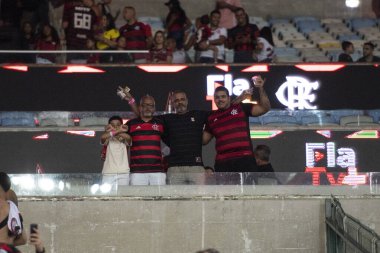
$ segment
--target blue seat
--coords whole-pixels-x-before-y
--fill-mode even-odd
[[[380,120],[380,109],[372,109],[374,110],[368,110],[367,113],[370,117],[371,116],[374,120],[374,122],[379,122]]]
[[[338,39],[341,41],[346,41],[359,40],[363,39],[361,38],[363,37],[356,34],[352,34],[354,33],[350,34],[342,34],[338,35]]]
[[[292,48],[276,47],[274,49],[274,54],[278,56],[296,56],[300,53],[299,52],[296,48]]]
[[[311,116],[314,117],[325,117],[326,115],[326,111],[318,110],[295,110],[294,112],[293,110],[293,115],[296,119],[298,124],[302,124],[302,118],[305,117]]]
[[[249,117],[249,123],[252,124],[256,125],[260,125],[262,124],[261,121],[260,117]]]
[[[271,25],[283,23],[287,24],[285,23],[290,23],[290,20],[289,19],[277,18],[273,18],[269,20],[269,24]]]
[[[300,17],[295,17],[293,18],[293,22],[296,23],[302,21],[317,21],[319,22],[317,18],[309,16],[298,16]]]
[[[2,126],[11,127],[21,126],[30,127],[35,127],[35,117],[36,117],[35,113],[31,112],[2,112],[1,115],[1,124]]]
[[[331,117],[324,115],[308,115],[310,116],[305,116],[301,118],[301,121],[302,125],[322,125],[320,126],[327,125],[338,125],[335,121],[333,117]]]
[[[364,111],[360,110],[359,110],[342,109],[338,110],[332,110],[328,112],[328,115],[332,116],[336,122],[340,122],[340,119],[341,117],[350,116],[364,115]]]
[[[261,118],[263,125],[268,125],[275,126],[280,125],[278,126],[291,125],[293,126],[298,125],[295,117],[287,115],[281,115],[277,116],[264,116]]]
[[[366,18],[352,18],[348,23],[351,28],[355,30],[360,28],[369,27],[373,27],[377,25],[377,23],[376,19]]]

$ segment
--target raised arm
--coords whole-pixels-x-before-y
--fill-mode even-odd
[[[140,113],[139,112],[138,107],[135,100],[130,92],[125,92],[125,90],[121,87],[119,86],[117,91],[117,95],[123,100],[127,101],[130,106],[132,110],[135,114],[137,116],[139,116]]]
[[[259,96],[259,100],[258,104],[252,107],[251,114],[253,116],[259,116],[264,114],[270,110],[271,108],[270,102],[268,97],[264,89],[265,78],[263,80],[261,76],[257,76],[252,78],[255,87],[258,88]]]

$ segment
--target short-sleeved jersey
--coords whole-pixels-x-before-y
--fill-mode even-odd
[[[248,156],[253,156],[253,150],[249,128],[249,118],[253,105],[240,103],[241,104],[231,105],[227,110],[219,110],[213,111],[207,120],[205,131],[209,132],[215,137],[216,141],[215,147],[217,152],[216,161],[220,161]]]
[[[228,39],[234,41],[235,41],[240,37],[250,37],[251,42],[249,43],[244,43],[239,45],[235,45],[234,50],[237,51],[253,51],[255,46],[254,41],[258,38],[259,34],[259,30],[257,26],[253,24],[248,24],[244,26],[236,26],[228,31]]]
[[[0,243],[0,252],[9,253],[22,253],[19,250],[12,245],[4,244],[5,243]]]
[[[68,22],[68,26],[66,30],[66,42],[69,49],[85,49],[86,43],[87,38],[93,36],[93,27],[97,20],[96,14],[91,8],[86,6],[82,4],[77,4],[73,5],[67,5],[64,10],[63,17],[63,22]]]
[[[172,51],[169,49],[163,48],[159,49],[155,48],[152,48],[149,53],[148,60],[154,63],[157,62],[165,62],[167,61],[167,57],[172,56]]]
[[[127,24],[121,27],[119,30],[121,36],[125,37],[126,41],[126,50],[146,50],[148,49],[147,44],[147,38],[152,36],[152,32],[150,26],[141,22],[135,22],[133,25]],[[133,55],[135,59],[139,59],[146,58],[146,55],[142,54],[133,54]]]
[[[163,172],[162,162],[161,145],[161,137],[163,133],[163,125],[161,120],[154,118],[147,122],[144,121],[140,118],[136,118],[127,122],[128,129],[128,133],[132,139],[132,145],[130,149],[130,168],[132,173],[148,173]]]
[[[165,130],[164,141],[170,148],[170,154],[168,158],[169,167],[176,166],[203,166],[202,155],[202,137],[203,131],[209,112],[194,110],[183,114],[168,114],[159,116],[159,118],[163,120]]]

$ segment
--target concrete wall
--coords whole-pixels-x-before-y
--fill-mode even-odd
[[[361,0],[361,4],[358,8],[352,9],[345,7],[345,0],[269,0],[241,0],[242,5],[250,16],[260,16],[265,18],[270,16],[275,17],[313,16],[322,18],[327,17],[334,17],[347,18],[357,16],[374,17],[371,10],[371,0]],[[113,6],[117,9],[125,6],[130,5],[135,7],[139,16],[156,16],[165,17],[168,11],[167,7],[163,4],[168,0],[145,0],[141,1],[121,0],[113,0]],[[215,8],[215,0],[181,0],[181,3],[188,16],[193,19],[209,12]]]
[[[226,253],[277,252],[325,252],[324,200],[329,195],[307,195],[313,191],[313,187],[290,188],[304,195],[294,195],[289,191],[284,190],[283,195],[271,194],[270,188],[249,187],[258,194],[235,194],[235,190],[226,186],[215,186],[212,194],[198,195],[199,191],[186,194],[174,194],[170,197],[162,195],[159,197],[138,195],[125,197],[82,197],[70,198],[64,197],[35,199],[31,197],[21,198],[20,207],[26,221],[27,228],[30,222],[39,223],[48,252],[82,252],[101,253],[105,252],[168,253],[193,253],[202,248],[214,247]],[[364,195],[350,197],[348,193],[341,202],[347,214],[351,214],[380,233],[380,201],[376,196]],[[30,246],[23,246],[21,252],[34,252]],[[329,187],[324,190],[327,192],[334,187]],[[214,193],[223,192],[224,196]],[[231,190],[231,195],[225,194]],[[269,192],[266,196],[263,191]]]

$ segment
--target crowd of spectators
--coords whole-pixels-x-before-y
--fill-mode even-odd
[[[67,1],[51,0],[1,0],[0,5],[0,49],[11,50],[86,50],[104,50],[104,53],[68,53],[67,55],[50,53],[28,54],[0,54],[0,62],[20,62],[46,64],[67,62],[72,63],[183,63],[193,62],[202,63],[220,63],[226,61],[225,49],[233,50],[234,54],[233,63],[272,62],[275,58],[275,47],[270,26],[259,29],[256,24],[250,23],[249,16],[238,0],[216,0],[215,9],[204,15],[195,19],[193,24],[178,0],[170,0],[164,4],[168,7],[168,13],[164,21],[164,29],[153,31],[149,24],[138,20],[138,14],[133,6],[125,6],[122,10],[112,13],[112,0],[71,0]],[[56,6],[63,6],[63,17],[60,27],[54,27],[49,19],[49,4]],[[121,12],[125,24],[117,28],[115,22]],[[145,52],[115,52],[122,50],[142,50]],[[377,57],[367,57],[365,62],[377,61]],[[377,45],[366,43],[373,50]],[[190,51],[195,52],[195,56],[188,56]]]

